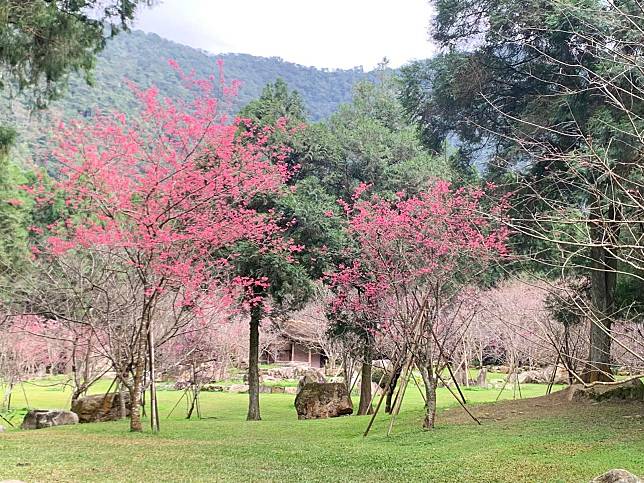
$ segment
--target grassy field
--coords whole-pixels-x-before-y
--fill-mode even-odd
[[[573,404],[545,398],[487,404],[497,398],[498,390],[469,389],[464,393],[483,424],[479,426],[469,420],[444,388],[439,391],[439,426],[432,432],[421,431],[422,403],[420,395],[411,388],[391,437],[386,436],[387,416],[379,417],[371,435],[366,439],[361,436],[367,423],[367,417],[349,417],[326,420],[298,421],[293,406],[293,395],[269,394],[261,397],[263,422],[244,422],[247,395],[209,392],[202,397],[202,420],[184,420],[185,404],[181,404],[169,420],[166,415],[181,396],[181,392],[165,391],[160,392],[161,434],[130,434],[126,421],[60,427],[34,431],[9,431],[0,435],[0,479],[19,479],[25,481],[419,481],[535,482],[540,481],[583,482],[609,469],[622,467],[644,475],[644,404]],[[68,406],[69,393],[55,387],[42,387],[28,384],[25,391],[31,407],[58,408]],[[523,397],[541,396],[545,386],[523,386]],[[23,391],[19,387],[15,393],[14,405],[25,406]],[[501,399],[512,399],[513,391],[505,390]],[[106,383],[94,388],[98,393],[108,388]]]

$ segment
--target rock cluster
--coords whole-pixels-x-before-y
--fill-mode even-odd
[[[517,374],[511,374],[507,377],[509,382],[513,382],[518,381],[519,384],[549,384],[551,381],[555,384],[568,384],[569,380],[567,370],[561,366],[549,366],[543,369],[523,371]],[[553,370],[554,372],[554,380],[553,377]]]

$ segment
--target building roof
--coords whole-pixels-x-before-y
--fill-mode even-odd
[[[283,338],[309,346],[320,346],[319,341],[321,334],[325,329],[325,325],[321,325],[319,321],[311,320],[305,320],[285,319],[275,323],[278,329],[277,331]]]

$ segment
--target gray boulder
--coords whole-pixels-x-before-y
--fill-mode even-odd
[[[25,416],[21,428],[26,430],[39,429],[55,426],[77,424],[79,421],[78,415],[74,412],[61,410],[30,410]]]
[[[87,396],[77,399],[72,405],[71,410],[78,415],[79,422],[83,423],[113,421],[121,419],[121,411],[120,407],[121,395],[118,393],[110,393],[108,394],[103,394]],[[123,392],[126,412],[125,417],[129,416],[131,408],[129,392]]]
[[[644,480],[626,470],[622,469],[613,469],[593,479],[590,483],[643,483]]]
[[[313,382],[305,385],[297,395],[295,399],[295,407],[298,415],[298,419],[319,419],[343,416],[352,414],[353,410],[353,406],[345,384],[341,383],[323,383]]]
[[[5,431],[5,430],[4,426],[1,426],[0,424],[0,433],[6,432]]]
[[[326,379],[322,373],[312,368],[307,369],[303,376],[299,381],[297,388],[297,394],[301,391],[306,384],[313,383],[325,383]]]
[[[624,383],[616,384],[599,384],[589,387],[585,387],[581,385],[574,385],[570,387],[568,396],[570,400],[581,401],[585,400],[602,401],[615,400],[638,401],[644,401],[644,383],[638,379],[634,379]]]

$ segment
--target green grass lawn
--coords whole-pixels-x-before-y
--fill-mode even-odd
[[[429,433],[421,430],[422,400],[417,390],[411,387],[391,437],[385,436],[388,417],[380,415],[371,435],[366,439],[361,436],[369,419],[355,416],[325,420],[298,421],[293,406],[293,395],[271,394],[261,396],[263,422],[244,422],[247,395],[210,392],[202,395],[202,415],[208,419],[185,421],[185,404],[180,405],[170,419],[165,418],[182,393],[175,391],[160,391],[161,434],[130,434],[127,421],[61,427],[32,431],[9,431],[0,435],[0,479],[20,479],[24,481],[394,481],[473,481],[482,482],[505,481],[586,481],[611,468],[626,468],[635,473],[644,474],[644,406],[635,404],[583,405],[550,411],[542,402],[532,410],[513,411],[510,404],[475,406],[495,400],[499,390],[468,389],[464,392],[477,413],[484,416],[495,407],[504,407],[509,417],[483,419],[481,427],[462,417],[460,409],[446,409],[457,404],[445,389],[440,389],[438,427]],[[31,407],[58,408],[68,406],[69,393],[59,389],[25,385]],[[544,394],[545,386],[530,385],[522,388],[523,397]],[[14,405],[26,405],[19,387],[15,392]],[[512,398],[513,391],[507,389],[501,399]],[[108,383],[101,383],[95,390],[104,392]]]

